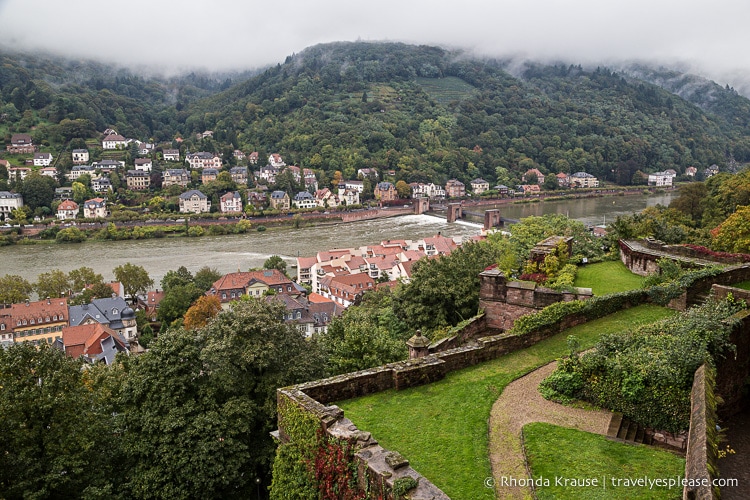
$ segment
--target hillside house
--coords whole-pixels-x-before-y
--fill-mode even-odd
[[[297,208],[302,209],[306,209],[315,208],[317,205],[316,201],[312,194],[306,191],[303,191],[296,194],[293,200],[293,205]]]
[[[410,186],[412,190],[412,197],[415,198],[424,197],[432,199],[444,199],[446,196],[446,192],[443,187],[432,183],[427,184],[421,183],[411,183]]]
[[[19,180],[23,180],[30,174],[32,169],[28,167],[7,167],[8,175],[8,180],[13,180],[17,181]]]
[[[211,203],[207,196],[198,190],[190,190],[180,195],[179,200],[179,212],[182,213],[197,213],[196,214],[210,211]]]
[[[569,187],[571,182],[571,179],[569,175],[561,172],[561,173],[556,174],[556,178],[558,183],[558,186],[563,187]]]
[[[259,153],[256,151],[252,152],[248,155],[248,161],[251,165],[255,165],[258,163],[259,157]]]
[[[379,178],[379,174],[377,170],[378,169],[370,168],[360,168],[359,170],[358,168],[357,176],[362,178],[366,178],[371,177],[374,179],[378,179]]]
[[[570,186],[580,188],[595,188],[599,187],[599,180],[594,176],[585,172],[577,172],[570,175]]]
[[[214,181],[218,178],[219,170],[215,168],[204,168],[201,174],[201,182],[204,184]]]
[[[306,191],[313,192],[318,190],[318,183],[317,178],[313,170],[305,168],[303,170],[303,175]]]
[[[685,168],[685,175],[692,177],[695,177],[697,173],[697,168],[692,166]]]
[[[229,192],[221,196],[220,201],[220,211],[223,213],[240,213],[243,209],[243,205],[241,196],[239,192],[235,191],[236,192]]]
[[[112,150],[123,149],[127,146],[129,142],[126,138],[121,135],[115,133],[111,133],[104,138],[102,142],[102,149],[107,150]]]
[[[12,154],[30,154],[35,152],[36,148],[33,144],[32,137],[28,134],[13,134],[11,137],[11,144],[6,146],[7,151]]]
[[[6,191],[0,191],[0,216],[4,221],[12,217],[12,212],[17,209],[23,207],[23,199],[21,194],[17,193],[13,193]]]
[[[315,334],[325,333],[329,324],[333,318],[341,315],[344,309],[333,301],[315,293],[311,293],[309,297],[295,296],[284,294],[266,297],[269,302],[280,303],[286,308],[283,318],[285,322],[294,324],[302,334],[309,338]]]
[[[316,191],[314,196],[317,206],[325,208],[333,208],[339,205],[339,200],[338,196],[331,192],[328,188],[324,188]]]
[[[178,149],[165,149],[162,153],[162,157],[164,161],[173,162],[180,162],[180,153]]]
[[[268,203],[268,198],[266,193],[262,192],[253,191],[249,191],[247,194],[248,200],[248,204],[252,205],[254,208],[259,209],[264,208]]]
[[[186,155],[186,159],[191,169],[199,169],[210,168],[221,169],[222,165],[221,158],[216,154],[205,152],[199,152]]]
[[[71,200],[65,200],[59,204],[57,208],[57,218],[60,220],[66,220],[75,219],[78,215],[80,211],[78,204]]]
[[[135,170],[146,172],[151,172],[153,167],[153,161],[149,158],[138,158],[134,160],[134,164]]]
[[[398,199],[398,194],[395,187],[392,183],[388,182],[380,182],[375,186],[374,193],[375,198],[380,201],[385,202],[394,201]]]
[[[290,207],[290,199],[287,193],[283,191],[273,191],[270,196],[270,204],[271,208],[279,210],[288,210]]]
[[[536,168],[533,168],[528,170],[523,174],[522,178],[522,182],[527,183],[534,183],[538,185],[542,185],[545,179],[545,175],[541,171]],[[535,177],[537,181],[532,181]]]
[[[456,179],[451,179],[446,183],[445,190],[446,196],[450,198],[460,198],[465,196],[465,185],[461,182]]]
[[[283,160],[281,156],[275,153],[270,155],[268,159],[268,163],[270,166],[278,168],[283,167],[286,165]]]
[[[92,178],[95,174],[95,169],[93,166],[83,165],[78,165],[72,167],[70,171],[66,175],[66,179],[73,181],[77,180],[81,175],[86,174],[90,175]]]
[[[226,308],[230,302],[240,299],[244,294],[259,298],[271,289],[275,293],[300,294],[301,292],[289,278],[279,270],[262,270],[245,272],[229,273],[223,276],[213,284],[206,294],[218,297],[222,307]]]
[[[248,168],[241,166],[237,166],[230,169],[230,174],[233,181],[237,184],[243,186],[247,186],[249,178],[248,173]]]
[[[91,179],[91,186],[92,190],[98,193],[105,193],[112,189],[112,186],[110,178],[105,176],[99,176]]]
[[[92,167],[99,170],[103,173],[110,173],[116,170],[121,167],[125,167],[125,162],[121,161],[111,160],[108,159],[97,162],[92,163]]]
[[[184,188],[187,187],[191,180],[189,172],[185,169],[168,169],[163,172],[162,177],[162,187],[165,188],[174,185],[178,185]]]
[[[257,179],[266,181],[267,184],[275,184],[277,176],[281,171],[280,167],[276,167],[269,165],[260,168],[255,174]]]
[[[126,174],[126,182],[128,189],[132,190],[137,191],[147,190],[150,186],[150,175],[148,172],[137,170],[128,170]]]
[[[358,194],[362,194],[364,190],[364,182],[359,180],[348,180],[343,183],[345,189],[352,190],[356,191]],[[338,186],[341,187],[341,182]]]
[[[672,186],[673,177],[670,173],[666,172],[657,172],[648,174],[648,186]]]
[[[88,149],[74,149],[72,152],[72,160],[75,165],[79,165],[88,163],[90,158]]]
[[[338,197],[340,204],[348,206],[361,204],[360,203],[359,191],[348,189],[343,189],[339,188]]]
[[[109,215],[106,206],[106,201],[101,198],[95,198],[85,201],[83,207],[83,214],[84,218],[105,218]]]
[[[472,191],[476,195],[480,195],[485,192],[489,190],[490,187],[488,182],[480,178],[478,178],[471,181]]]
[[[33,166],[40,166],[44,167],[48,166],[52,163],[53,157],[51,153],[35,153],[33,157]]]
[[[49,167],[44,167],[38,170],[39,175],[50,177],[54,179],[57,179],[57,173],[58,173],[56,168],[51,166],[47,166]]]

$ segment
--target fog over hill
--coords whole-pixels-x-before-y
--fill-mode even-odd
[[[20,50],[44,50],[75,58],[88,58],[171,74],[197,70],[247,70],[278,64],[288,55],[315,44],[340,40],[384,40],[462,48],[478,55],[527,59],[541,62],[560,61],[573,64],[614,66],[629,61],[657,64],[706,77],[750,95],[750,71],[744,51],[750,43],[750,33],[743,24],[750,16],[750,3],[740,0],[718,0],[709,6],[694,0],[603,2],[592,0],[573,0],[566,2],[486,2],[475,0],[456,2],[415,0],[408,3],[384,0],[375,6],[337,0],[301,3],[284,0],[277,2],[249,2],[184,0],[178,4],[132,0],[116,12],[93,0],[78,0],[75,5],[51,0],[0,0],[0,29],[5,47]]]

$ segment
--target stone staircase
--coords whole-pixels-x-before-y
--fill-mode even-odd
[[[615,412],[611,418],[607,433],[608,438],[616,441],[625,442],[636,444],[643,444],[652,445],[652,437],[646,434],[644,428],[624,417],[621,413]]]

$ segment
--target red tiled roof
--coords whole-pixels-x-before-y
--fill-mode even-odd
[[[53,299],[26,303],[15,304],[11,305],[9,314],[13,321],[13,325],[16,326],[19,319],[28,321],[34,319],[36,323],[40,317],[44,323],[54,323],[54,316],[58,317],[57,322],[63,321],[68,322],[68,311],[67,298],[55,298]]]
[[[314,292],[313,292],[308,295],[308,300],[312,303],[326,303],[333,302],[333,301],[321,295]]]
[[[102,353],[101,345],[101,341],[108,336],[112,336],[115,341],[124,347],[116,332],[107,326],[99,323],[93,323],[71,327],[64,327],[62,330],[62,339],[66,354],[72,357],[76,358],[82,355],[93,355]]]
[[[318,262],[317,257],[298,257],[297,260],[297,264],[299,269],[308,269]]]

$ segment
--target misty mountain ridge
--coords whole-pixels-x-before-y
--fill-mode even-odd
[[[469,52],[422,45],[378,42],[337,42],[312,46],[257,74],[239,73],[232,76],[191,74],[169,78],[140,76],[131,70],[81,61],[0,54],[0,106],[8,118],[5,135],[35,126],[37,135],[51,143],[67,139],[57,125],[64,120],[84,120],[85,130],[100,131],[112,126],[125,136],[164,143],[182,136],[184,149],[224,151],[226,160],[231,162],[231,147],[266,154],[280,152],[288,163],[316,169],[324,182],[340,171],[349,178],[365,167],[393,170],[396,179],[408,182],[443,182],[451,177],[467,182],[479,176],[492,182],[513,184],[531,167],[550,173],[583,171],[620,184],[640,183],[643,173],[672,168],[682,175],[687,167],[750,162],[750,101],[730,88],[674,70],[634,64],[618,68],[475,57]],[[207,129],[214,132],[211,143],[192,139]]]

